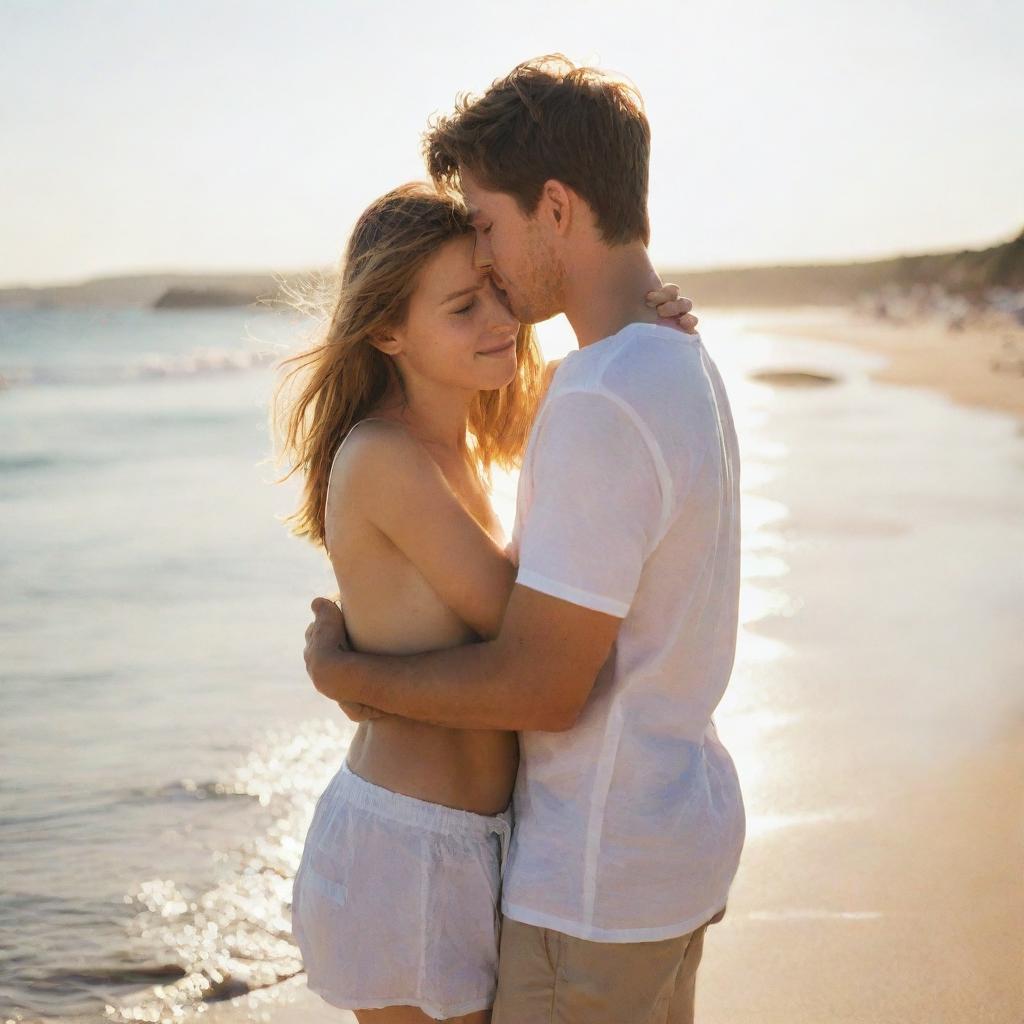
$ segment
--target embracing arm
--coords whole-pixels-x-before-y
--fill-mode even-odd
[[[317,619],[311,628],[306,649],[307,668],[317,689],[327,697],[368,705],[401,716],[456,728],[561,731],[572,727],[615,640],[622,619],[517,584],[513,590],[499,636],[490,641],[409,656],[364,655],[338,648],[344,629],[341,614],[333,603],[320,598],[312,605]]]
[[[530,511],[520,538],[520,569],[499,633],[493,641],[404,657],[364,655],[344,650],[344,620],[336,606],[320,598],[312,604],[317,619],[307,637],[306,664],[316,689],[335,700],[354,701],[408,717],[453,727],[556,731],[572,727],[612,649],[637,588],[643,563],[661,529],[665,512],[657,467],[645,440],[625,409],[605,395],[572,392],[558,397],[546,413],[531,469],[534,486]]]
[[[610,653],[632,596],[661,498],[647,452],[628,422],[621,422],[612,408],[601,409],[599,416],[565,422],[551,432],[558,442],[545,445],[551,452],[534,472],[545,481],[534,500],[526,564],[542,565],[546,574],[530,573],[532,585],[513,585],[515,570],[448,491],[460,516],[486,538],[482,563],[468,562],[471,576],[479,565],[492,565],[495,554],[505,562],[499,597],[493,600],[494,577],[484,570],[476,586],[452,577],[451,568],[463,559],[433,527],[457,510],[440,504],[421,508],[402,491],[403,478],[393,480],[395,520],[378,519],[376,524],[437,584],[439,593],[487,642],[410,656],[363,655],[346,650],[344,619],[336,605],[321,598],[312,602],[316,619],[307,631],[306,666],[317,690],[340,703],[353,702],[414,719],[452,727],[558,731],[572,727]],[[473,529],[463,529],[464,551],[481,550]],[[603,434],[599,458],[578,459]],[[486,608],[477,604],[481,591]]]

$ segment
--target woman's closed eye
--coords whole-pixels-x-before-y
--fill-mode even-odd
[[[455,315],[463,315],[468,313],[474,308],[476,301],[475,297],[469,301],[467,305],[459,309],[454,311]]]

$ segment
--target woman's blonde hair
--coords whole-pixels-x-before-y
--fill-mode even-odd
[[[375,201],[360,217],[353,230],[334,291],[321,315],[320,338],[311,346],[281,361],[278,368],[286,370],[275,389],[272,405],[272,422],[280,461],[287,460],[291,467],[281,481],[300,470],[305,477],[300,507],[286,518],[294,533],[324,546],[327,487],[334,452],[352,427],[378,404],[393,381],[401,387],[401,378],[393,360],[370,341],[403,323],[422,267],[444,242],[473,233],[462,200],[427,183],[414,182],[400,186]],[[470,449],[476,468],[486,477],[493,464],[510,469],[520,463],[541,389],[543,364],[532,327],[522,325],[516,341],[517,367],[514,379],[502,389],[478,392],[469,411]]]

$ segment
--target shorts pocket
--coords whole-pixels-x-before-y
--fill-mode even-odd
[[[347,899],[348,888],[345,883],[324,876],[308,863],[302,875],[302,883],[305,890],[333,901],[338,904],[344,904]]]
[[[476,862],[491,897],[492,905],[497,911],[500,907],[501,893],[500,887],[501,883],[500,867],[501,853],[501,846],[499,837],[493,833],[488,836],[485,844],[478,846]]]

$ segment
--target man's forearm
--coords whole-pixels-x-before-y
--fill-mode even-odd
[[[544,705],[543,694],[537,687],[536,673],[520,671],[496,640],[405,656],[373,655],[344,651],[327,656],[313,669],[314,682],[319,691],[330,698],[363,704],[403,717],[452,728],[511,730],[556,730],[564,727]]]

